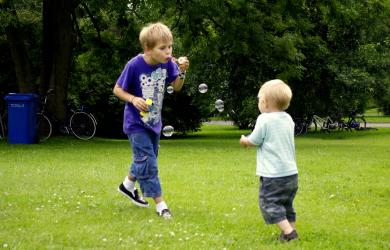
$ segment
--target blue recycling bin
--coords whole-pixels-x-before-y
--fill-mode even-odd
[[[37,142],[37,134],[36,115],[38,103],[38,96],[35,94],[29,94],[9,93],[5,98],[7,103],[8,113],[8,144],[32,144]]]

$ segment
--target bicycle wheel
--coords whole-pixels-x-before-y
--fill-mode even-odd
[[[338,129],[339,131],[343,131],[345,129],[346,131],[350,131],[349,126],[348,128],[348,123],[346,122],[342,119],[341,119],[337,122],[338,124]]]
[[[2,120],[2,119],[0,115],[0,139],[1,139],[5,138],[5,131]]]
[[[94,136],[96,132],[96,124],[95,120],[92,116],[87,113],[78,111],[80,112],[76,112],[71,116],[69,126],[70,124],[70,129],[73,135],[77,138],[83,140],[88,140],[94,137]]]
[[[2,123],[1,125],[1,129],[0,133],[1,133],[3,138],[7,137],[7,127],[8,123],[7,125],[8,119],[7,112],[3,113],[0,117],[1,123]]]
[[[38,136],[39,142],[42,142],[46,140],[51,137],[52,131],[52,125],[48,117],[43,114],[39,113],[37,115],[37,122]]]
[[[316,132],[318,130],[316,121],[312,118],[311,118],[306,122],[304,123],[306,123],[305,128],[306,133],[312,131]]]
[[[362,130],[366,129],[366,122],[365,118],[361,116],[358,116],[355,118],[356,122],[360,125],[356,128],[354,129],[358,130]]]
[[[304,128],[304,123],[303,125],[302,119],[296,118],[298,119],[294,119],[294,125],[295,123],[294,130],[294,135],[297,136],[301,134]]]

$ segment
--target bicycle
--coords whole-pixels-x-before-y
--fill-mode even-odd
[[[334,121],[328,116],[324,118],[320,117],[316,115],[313,115],[313,118],[316,124],[318,124],[322,131],[325,131],[326,133],[330,133],[330,131],[338,128],[339,127],[339,123]]]
[[[3,120],[1,114],[0,116],[0,139],[6,138],[5,137],[5,125],[3,125],[3,121],[1,120]]]
[[[92,139],[95,135],[96,131],[97,122],[95,118],[92,113],[89,113],[84,110],[84,106],[81,106],[78,110],[70,109],[71,114],[67,120],[66,124],[62,127],[61,127],[60,131],[65,133],[74,135],[77,138],[81,140],[88,140]],[[50,138],[52,134],[53,128],[52,122],[46,114],[45,108],[47,103],[48,96],[54,91],[50,88],[42,100],[40,112],[37,113],[37,120],[38,136],[40,143]]]
[[[8,119],[7,116],[7,107],[4,108],[4,113],[1,113],[0,116],[0,139],[4,139],[7,135],[7,124],[6,124]],[[1,107],[0,109],[1,111]]]
[[[355,111],[351,111],[348,116],[348,120],[346,122],[344,119],[340,118],[339,123],[339,129],[342,130],[344,129],[348,131],[352,131],[352,129],[359,130],[367,129],[366,125],[367,125],[364,115],[357,115]]]
[[[328,133],[332,130],[338,128],[339,125],[338,122],[333,121],[329,116],[323,118],[319,116],[312,114],[314,115],[310,115],[307,119],[300,118],[296,118],[294,119],[295,125],[295,135],[302,135],[306,134],[309,130],[314,129],[314,131],[317,131],[318,127],[323,131],[327,132]]]
[[[306,118],[294,118],[295,128],[294,132],[296,136],[300,135],[304,135],[311,130],[317,131],[318,127],[318,125],[315,119],[314,120],[314,115],[310,115]]]
[[[348,128],[351,132],[352,129],[358,130],[362,130],[368,128],[366,127],[367,123],[363,114],[356,114],[356,112],[355,111],[351,111],[349,115],[348,120],[346,124]]]
[[[304,130],[305,125],[304,120],[305,119],[299,118],[293,118],[294,124],[294,135],[297,136],[302,134]]]

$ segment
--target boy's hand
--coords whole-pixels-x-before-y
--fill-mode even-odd
[[[171,85],[174,89],[175,91],[179,91],[182,89],[184,82],[185,77],[186,75],[186,71],[189,67],[189,61],[187,57],[186,56],[184,57],[180,57],[177,59],[174,57],[172,57],[173,62],[175,62],[179,67],[180,72],[178,76],[175,81],[171,83]]]
[[[146,102],[143,98],[138,97],[134,97],[132,101],[132,103],[134,106],[135,107],[141,112],[147,112],[148,110],[149,105]]]
[[[181,73],[182,72],[186,71],[189,67],[189,61],[187,57],[186,56],[184,57],[180,57],[175,61],[178,65],[180,69]]]

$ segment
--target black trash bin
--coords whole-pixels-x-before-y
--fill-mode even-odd
[[[37,127],[36,116],[38,101],[38,96],[35,94],[29,94],[9,93],[5,98],[7,103],[8,113],[8,143],[13,144],[32,144],[37,142]]]

